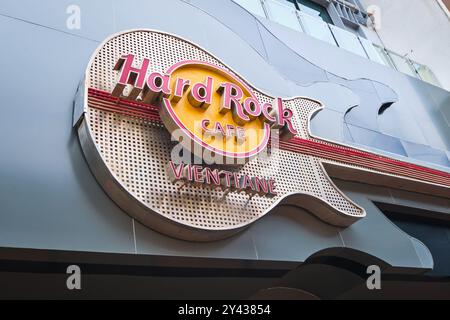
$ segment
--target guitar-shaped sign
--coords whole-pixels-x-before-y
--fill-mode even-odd
[[[255,88],[217,58],[195,44],[170,34],[149,30],[131,30],[114,35],[101,44],[88,65],[84,80],[78,91],[74,112],[74,121],[85,156],[93,173],[108,195],[127,213],[148,227],[177,238],[196,241],[208,241],[230,236],[263,216],[276,206],[287,203],[306,209],[325,222],[341,227],[347,227],[365,216],[365,211],[341,192],[328,175],[345,179],[450,197],[450,174],[312,137],[309,131],[309,119],[324,107],[319,101],[303,97],[287,98],[271,96]]]

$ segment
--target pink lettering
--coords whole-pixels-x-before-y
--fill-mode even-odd
[[[276,101],[278,113],[277,111],[277,125],[282,128],[282,132],[281,137],[283,140],[287,140],[291,138],[295,135],[297,134],[297,132],[294,128],[292,124],[292,118],[293,114],[291,110],[287,108],[283,109],[282,99],[277,97]]]
[[[259,193],[268,193],[268,185],[267,180],[258,178],[259,177],[254,177],[253,180],[253,182],[255,186],[256,191]]]
[[[181,180],[183,177],[183,163],[181,163],[178,167],[172,162],[174,161],[170,161],[169,164],[169,166],[171,170],[169,173],[170,181],[171,179],[172,183],[176,182],[177,180]]]
[[[230,83],[222,83],[218,90],[219,94],[221,94],[221,102],[219,108],[219,112],[223,114],[231,110],[233,113],[233,117],[234,121],[240,125],[243,125],[250,120],[249,116],[245,114],[242,106],[239,99],[242,99],[243,95],[242,89],[238,86],[234,84]]]
[[[259,103],[256,99],[252,97],[249,97],[244,100],[244,109],[251,120],[252,120],[260,116],[261,112],[261,107]]]
[[[185,80],[181,78],[177,78],[175,82],[174,93],[171,99],[172,102],[177,103],[182,97],[187,90],[190,84],[190,80]]]
[[[220,180],[219,173],[218,169],[211,170],[210,168],[206,167],[204,170],[204,174],[203,172],[207,184],[211,184],[211,182],[216,185],[219,186],[220,184]]]
[[[212,101],[212,95],[213,79],[210,77],[206,77],[206,84],[200,83],[196,83],[193,87],[189,93],[188,97],[189,101],[193,106],[206,109],[211,105]]]
[[[133,88],[127,97],[127,98],[135,100],[144,87],[145,83],[145,78],[146,74],[150,61],[149,59],[145,58],[143,59],[142,64],[140,68],[132,67],[135,56],[131,54],[121,56],[114,67],[114,70],[120,70],[119,80],[112,92],[112,95],[118,97],[122,96],[124,88],[127,84],[133,86]]]
[[[269,179],[268,184],[269,182],[269,193],[273,195],[277,195],[276,191],[275,190],[275,181],[273,179]]]
[[[157,72],[152,72],[147,79],[145,88],[144,88],[142,96],[143,98],[143,102],[149,104],[157,102],[161,98],[163,94],[167,96],[170,94],[170,90],[169,85],[170,81],[170,77]]]

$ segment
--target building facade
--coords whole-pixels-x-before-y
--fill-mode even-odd
[[[100,1],[42,1],[38,6],[32,1],[7,1],[0,10],[0,32],[6,49],[1,52],[2,84],[0,215],[0,296],[4,298],[90,298],[213,299],[286,298],[305,299],[450,298],[450,92],[445,89],[446,60],[438,67],[426,67],[427,61],[394,55],[387,41],[373,44],[366,4],[359,1],[193,0],[148,1]],[[77,269],[81,274],[81,289],[68,288],[68,278]],[[379,271],[381,282],[367,280]],[[443,51],[450,48],[442,42]]]
[[[367,38],[380,46],[388,48],[392,53],[393,59],[398,60],[398,56],[406,57],[406,63],[399,62],[400,68],[408,73],[418,73],[425,81],[429,81],[449,90],[450,86],[450,79],[449,75],[450,65],[447,58],[450,53],[445,41],[439,39],[448,39],[450,35],[450,14],[448,9],[450,3],[441,1],[415,1],[363,1],[364,7],[373,9],[380,25],[375,28],[373,23],[369,23],[365,31]]]

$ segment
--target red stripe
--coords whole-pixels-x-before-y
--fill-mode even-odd
[[[445,172],[430,168],[421,166],[372,153],[345,146],[296,137],[286,141],[280,141],[280,148],[284,150],[312,155],[320,158],[342,162],[351,165],[359,165],[367,168],[408,177],[432,182],[450,186],[450,173]],[[154,122],[161,122],[158,107],[134,101],[113,97],[110,93],[92,88],[88,88],[88,97],[89,105],[95,108],[118,113]]]
[[[440,175],[447,178],[450,178],[450,173],[445,172],[430,168],[424,167],[379,155],[356,149],[349,147],[342,146],[336,145],[329,145],[325,143],[295,137],[288,141],[280,141],[280,145],[285,143],[289,149],[291,144],[296,145],[302,145],[314,148],[317,148],[323,151],[327,151],[340,154],[347,156],[360,157],[383,162],[393,164],[399,166],[429,173],[436,175]]]

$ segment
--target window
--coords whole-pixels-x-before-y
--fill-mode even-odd
[[[391,60],[387,53],[388,52],[385,52],[383,48],[377,46],[370,41],[364,38],[360,37],[359,38],[359,39],[370,60],[392,68],[395,69]]]
[[[296,9],[295,2],[295,0],[273,0],[279,2],[285,5],[293,8]]]
[[[264,10],[261,4],[260,0],[233,0],[240,5],[248,11],[254,14],[262,17],[266,17]]]
[[[419,76],[421,80],[425,81],[436,86],[441,86],[441,85],[439,81],[429,67],[420,64],[412,61],[411,63]]]
[[[329,14],[328,13],[326,8],[310,0],[297,0],[298,5],[300,10],[306,14],[319,18],[326,22],[330,24],[333,24],[332,20]]]
[[[389,55],[398,71],[399,71],[413,77],[417,78],[417,74],[413,67],[408,61],[405,56],[401,56],[391,51],[388,51]]]
[[[304,13],[301,13],[300,18],[303,27],[305,32],[315,38],[324,41],[328,42],[329,44],[336,45],[336,43],[330,29],[326,23],[320,19],[313,17]]]
[[[274,21],[278,23],[286,26],[290,28],[299,31],[303,31],[297,17],[295,5],[289,1],[283,0],[284,1],[276,0],[265,0],[265,4],[270,20]]]
[[[354,34],[343,29],[330,25],[331,30],[337,42],[339,47],[363,57],[368,58],[357,36]]]

